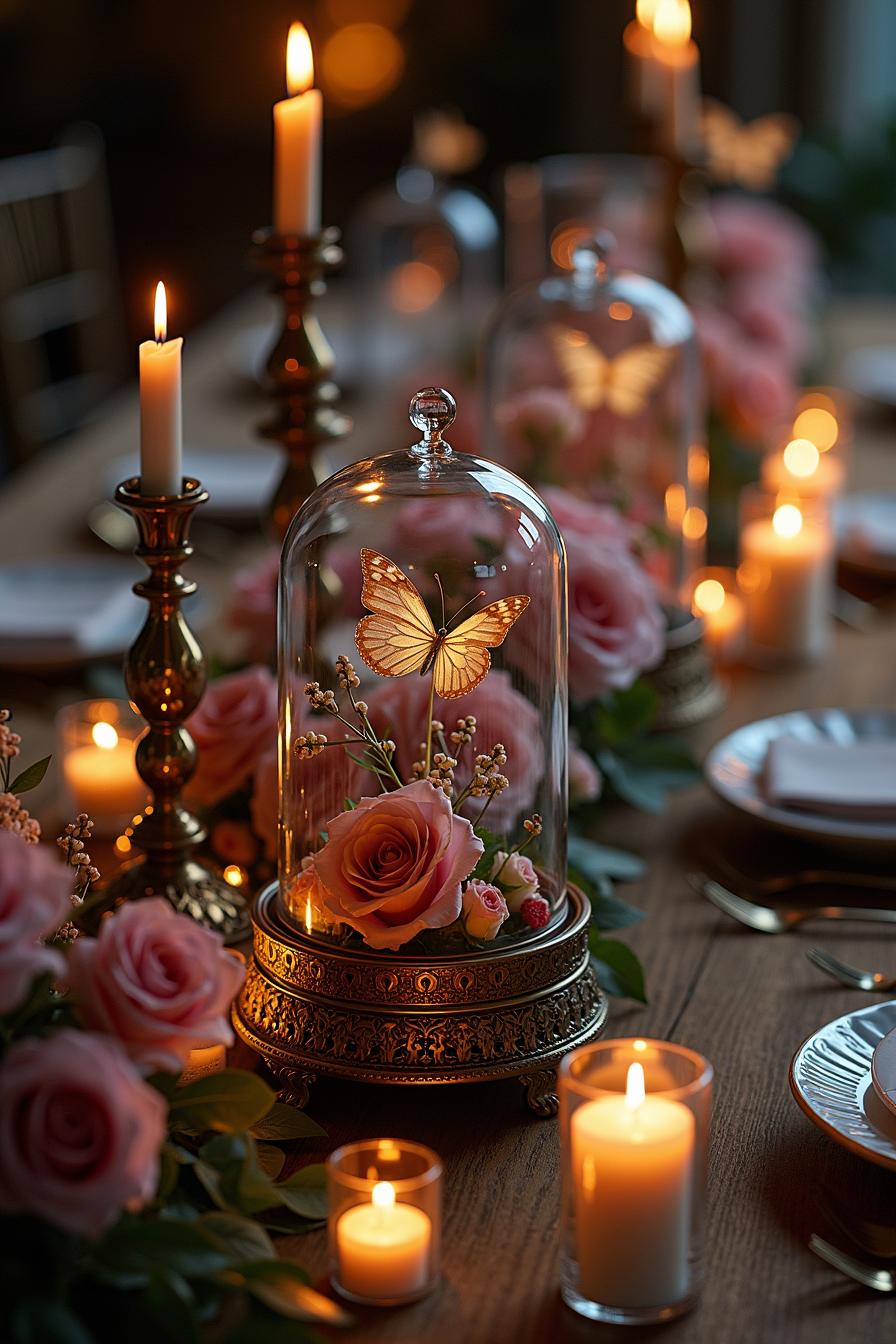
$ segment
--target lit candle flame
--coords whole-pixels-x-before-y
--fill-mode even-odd
[[[313,55],[309,36],[304,24],[294,21],[289,30],[286,55],[286,65],[287,87],[290,95],[294,96],[303,93],[312,86],[314,77]]]
[[[793,424],[793,433],[812,442],[820,452],[826,452],[836,444],[839,434],[839,426],[836,416],[829,410],[820,406],[812,406],[800,411]]]
[[[699,613],[710,614],[720,611],[725,602],[726,596],[724,586],[717,579],[705,579],[698,583],[694,591],[694,605]]]
[[[782,504],[775,511],[772,521],[772,525],[776,534],[785,539],[794,537],[801,532],[803,524],[803,516],[799,508],[792,504]]]
[[[103,750],[113,750],[119,741],[119,735],[113,725],[107,722],[101,721],[94,724],[92,728],[92,737],[95,744]]]
[[[692,23],[688,0],[658,0],[653,19],[653,34],[659,42],[672,47],[685,47],[690,40]]]
[[[155,293],[154,316],[155,339],[159,343],[164,343],[167,336],[167,303],[165,285],[160,281],[157,285]]]
[[[313,915],[311,898],[309,894],[306,898],[305,915],[305,925],[307,934],[311,934],[313,926]]]
[[[395,1203],[395,1190],[393,1184],[387,1181],[376,1182],[372,1190],[371,1196],[372,1204],[379,1209],[391,1208]]]
[[[639,1062],[630,1063],[627,1073],[626,1082],[625,1105],[635,1112],[643,1103],[646,1095],[644,1066]]]
[[[649,31],[652,31],[658,2],[658,0],[636,0],[636,17],[637,21],[641,26]]]
[[[807,438],[795,438],[786,445],[783,451],[783,458],[785,467],[790,474],[802,478],[807,478],[811,476],[817,471],[820,459],[820,452],[816,444]]]

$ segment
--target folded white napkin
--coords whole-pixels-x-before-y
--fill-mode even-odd
[[[863,741],[845,745],[829,740],[807,741],[791,737],[781,737],[769,743],[764,766],[764,792],[772,805],[822,813],[834,816],[885,820],[896,817],[896,741]]]

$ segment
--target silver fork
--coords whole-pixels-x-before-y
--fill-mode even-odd
[[[896,988],[896,977],[851,966],[823,949],[811,948],[806,953],[807,958],[819,969],[847,987],[867,991],[888,992]]]
[[[773,909],[744,899],[702,874],[690,874],[688,880],[709,901],[729,916],[758,931],[771,934],[787,932],[810,920],[816,919],[884,923],[896,923],[896,910],[842,906],[823,906]]]
[[[809,1241],[809,1247],[817,1256],[848,1277],[869,1288],[885,1293],[896,1291],[896,1278],[889,1270],[876,1268],[841,1251],[813,1233]]]

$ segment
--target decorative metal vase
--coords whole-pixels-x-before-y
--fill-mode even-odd
[[[530,1108],[540,1117],[554,1116],[557,1110],[555,1069],[564,1053],[601,1035],[607,1015],[607,999],[597,984],[586,941],[591,906],[582,892],[572,885],[560,921],[531,938],[486,950],[442,955],[386,953],[336,944],[302,933],[282,912],[275,882],[260,895],[253,918],[253,951],[245,985],[232,1013],[239,1036],[261,1056],[281,1084],[281,1097],[301,1107],[307,1103],[310,1086],[320,1074],[376,1084],[429,1085],[520,1078]]]

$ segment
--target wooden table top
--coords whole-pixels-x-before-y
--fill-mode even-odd
[[[807,1122],[788,1093],[788,1062],[803,1039],[828,1020],[872,1000],[836,986],[811,966],[803,953],[816,942],[855,962],[894,970],[892,948],[878,928],[844,932],[817,926],[779,938],[752,933],[719,914],[688,887],[684,874],[711,861],[712,850],[758,875],[795,869],[817,854],[730,815],[699,785],[677,796],[660,819],[617,810],[606,814],[601,837],[645,856],[648,875],[622,893],[648,913],[643,924],[623,935],[644,959],[650,1006],[612,1001],[608,1033],[666,1038],[694,1047],[714,1062],[716,1078],[706,1250],[707,1282],[697,1311],[671,1325],[639,1333],[697,1344],[748,1341],[837,1344],[892,1335],[893,1303],[851,1284],[810,1254],[805,1244],[813,1230],[841,1243],[818,1204],[819,1193],[833,1188],[852,1199],[858,1212],[896,1223],[896,1178],[844,1152]],[[515,1082],[437,1089],[391,1089],[320,1083],[308,1110],[328,1131],[329,1139],[302,1151],[321,1156],[339,1141],[381,1135],[413,1138],[433,1146],[445,1160],[444,1283],[431,1297],[402,1311],[360,1312],[358,1328],[338,1338],[395,1344],[491,1344],[608,1339],[619,1330],[586,1325],[559,1301],[559,1150],[557,1124],[530,1117]],[[83,547],[83,515],[104,463],[136,441],[136,407],[131,392],[105,418],[23,473],[0,494],[0,559],[27,555],[39,519],[41,554],[65,554]],[[792,708],[892,706],[896,703],[896,616],[885,617],[869,634],[838,628],[834,653],[823,665],[781,673],[737,672],[725,711],[697,735],[700,750],[739,724]],[[222,345],[254,309],[243,302],[189,344],[186,357],[187,434],[201,429],[201,442],[246,447],[259,407],[227,398]],[[852,472],[854,485],[894,487],[892,428],[864,424]],[[892,332],[893,308],[842,309],[831,326],[834,352]],[[47,738],[47,713],[38,714],[40,696],[75,699],[78,694],[17,679],[2,691],[32,702],[19,722],[35,747]],[[316,1279],[325,1272],[325,1236],[316,1232],[289,1247]]]

